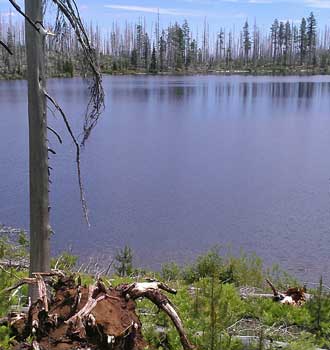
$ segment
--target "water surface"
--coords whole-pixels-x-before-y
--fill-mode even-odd
[[[51,192],[52,211],[52,224],[55,234],[52,241],[54,253],[72,246],[74,252],[84,257],[98,255],[107,259],[117,248],[127,244],[134,248],[137,264],[157,268],[164,262],[174,260],[181,263],[187,261],[216,244],[231,245],[236,253],[240,247],[249,252],[256,252],[269,264],[277,262],[303,279],[316,281],[321,273],[330,280],[330,200],[329,189],[330,165],[330,77],[246,77],[234,76],[154,77],[106,77],[104,81],[107,107],[83,154],[83,170],[92,226],[89,231],[82,217],[74,161],[74,146],[66,135],[62,146],[50,135],[51,145],[58,153],[49,160],[53,168]],[[0,82],[0,223],[28,227],[28,131],[25,81]],[[48,82],[48,88],[61,104],[69,116],[77,133],[81,130],[83,116],[87,99],[86,84],[79,79],[53,79]],[[55,117],[49,112],[50,124],[65,136],[65,132],[59,116]]]

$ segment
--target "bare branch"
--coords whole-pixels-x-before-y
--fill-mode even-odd
[[[13,286],[2,290],[1,292],[6,293],[10,292],[18,288],[23,285],[28,284],[36,284],[37,282],[36,278],[25,278],[21,280],[18,283]]]
[[[102,85],[102,77],[98,68],[95,50],[90,43],[79,13],[75,0],[52,0],[55,5],[57,6],[61,13],[61,15],[58,14],[57,25],[61,19],[63,19],[62,15],[68,20],[73,29],[82,48],[88,67],[92,74],[92,81],[89,89],[90,91],[90,99],[88,103],[85,117],[83,139],[80,145],[84,145],[90,135],[91,132],[97,123],[100,115],[104,109],[104,93]]]
[[[7,52],[11,55],[13,55],[13,53],[10,49],[4,42],[0,40],[0,45],[4,47]]]
[[[90,224],[88,216],[88,209],[83,186],[81,174],[80,157],[80,147],[78,142],[72,130],[69,122],[64,112],[54,98],[49,95],[45,90],[44,94],[46,97],[54,106],[58,111],[62,117],[65,124],[68,132],[70,136],[73,141],[76,148],[76,163],[78,179],[80,194],[80,198],[84,215],[86,221],[89,227],[91,225]]]
[[[47,129],[53,133],[57,138],[60,144],[61,144],[63,143],[61,138],[59,134],[52,128],[48,126],[47,125]]]
[[[279,294],[275,287],[269,279],[266,279],[267,284],[269,285],[273,292],[274,296],[275,297],[279,295]]]
[[[17,4],[15,0],[9,0],[9,1],[13,6],[19,14],[21,14],[32,27],[39,32],[40,32],[40,30],[36,23],[28,17],[18,4]]]

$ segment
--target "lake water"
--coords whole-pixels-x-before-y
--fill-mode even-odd
[[[50,134],[51,144],[58,154],[51,156],[50,163],[53,168],[51,189],[52,223],[55,234],[52,241],[54,253],[72,247],[73,252],[85,257],[96,255],[109,260],[115,249],[128,244],[134,249],[137,265],[158,268],[161,263],[174,260],[180,263],[189,261],[215,244],[231,245],[236,253],[241,248],[248,252],[255,252],[263,258],[268,265],[277,262],[304,280],[316,282],[321,273],[330,280],[330,77],[272,77],[218,76],[172,77],[104,77],[106,96],[106,110],[83,154],[83,172],[92,226],[89,230],[82,218],[74,159],[74,147],[65,133],[61,119],[49,113],[50,124],[64,135],[64,145],[60,146]],[[28,228],[28,131],[25,81],[0,82],[0,223]],[[76,131],[80,133],[87,97],[86,84],[79,79],[54,79],[48,81],[48,87],[70,117]]]

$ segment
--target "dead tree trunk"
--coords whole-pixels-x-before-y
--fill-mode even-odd
[[[49,240],[50,236],[49,215],[49,197],[48,192],[49,188],[48,179],[47,121],[46,110],[46,98],[44,94],[45,86],[45,36],[39,32],[26,20],[26,39],[28,95],[29,133],[29,164],[30,186],[30,276],[34,272],[41,272],[48,271],[50,266],[50,249]],[[25,11],[27,16],[35,23],[43,24],[43,0],[25,0]],[[34,286],[30,291],[30,295],[33,301],[37,299],[37,291]]]

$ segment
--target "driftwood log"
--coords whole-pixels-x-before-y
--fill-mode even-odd
[[[283,304],[295,306],[300,306],[304,304],[304,303],[311,298],[311,294],[308,294],[305,287],[299,288],[300,287],[295,287],[287,289],[287,291],[283,292],[278,291],[271,281],[268,279],[266,279],[266,282],[270,287],[273,293],[271,294],[263,293],[247,292],[243,289],[240,294],[242,298],[271,298],[275,301]]]
[[[5,319],[0,320],[2,324],[6,324],[12,328],[17,343],[13,345],[13,349],[40,350],[98,349],[111,350],[144,350],[148,345],[143,338],[141,330],[142,325],[135,311],[136,306],[135,300],[139,298],[148,298],[170,317],[179,334],[183,349],[188,350],[193,349],[185,333],[181,319],[174,307],[163,291],[175,294],[175,290],[160,282],[151,282],[127,284],[112,288],[107,288],[100,278],[95,284],[88,286],[82,286],[79,277],[76,282],[75,276],[66,276],[57,271],[50,273],[36,273],[33,278],[26,278],[4,292],[9,292],[24,284],[36,284],[38,288],[39,299],[29,309],[28,313],[13,313]],[[32,339],[32,343],[27,341]]]

